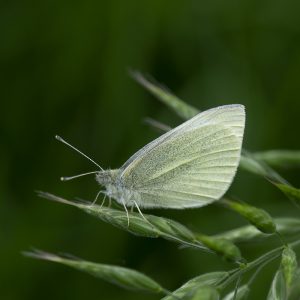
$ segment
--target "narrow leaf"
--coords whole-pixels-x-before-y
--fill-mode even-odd
[[[193,296],[196,291],[200,288],[204,287],[206,288],[207,286],[216,287],[231,275],[227,272],[210,272],[212,273],[207,273],[196,277],[192,279],[187,282],[182,286],[172,293],[173,296],[169,295],[163,298],[162,300],[174,300],[174,296],[180,299],[184,297],[189,297]]]
[[[269,234],[265,234],[252,225],[247,225],[215,235],[215,237],[227,239],[232,241],[236,243],[252,241],[253,240],[258,241],[256,240],[264,239],[270,236]],[[275,218],[274,221],[276,225],[277,230],[281,235],[286,236],[291,236],[300,233],[300,220],[296,218]]]
[[[287,181],[277,172],[264,162],[257,159],[249,152],[245,150],[244,150],[240,161],[240,165],[241,169],[245,170],[251,173],[264,177],[270,181],[271,183],[276,182],[280,182],[286,184],[287,184]]]
[[[273,167],[288,168],[296,168],[300,167],[300,151],[294,150],[268,150],[270,151],[259,152],[253,153],[254,158],[264,161],[264,162]]]
[[[284,300],[288,299],[286,297],[287,293],[286,292],[286,288],[284,278],[282,273],[280,269],[279,271],[277,271],[272,282],[270,290],[268,295],[267,300]]]
[[[143,86],[150,92],[159,100],[161,101],[168,106],[176,113],[182,118],[186,120],[191,118],[200,112],[195,108],[187,104],[167,90],[159,85],[148,80],[140,73],[138,72],[131,72],[132,76],[137,82]]]
[[[271,216],[264,210],[247,204],[245,203],[236,202],[231,200],[225,199],[221,199],[222,203],[245,218],[260,231],[267,234],[271,234],[276,233],[276,225],[273,220]]]
[[[244,156],[242,156],[240,161],[240,165],[239,166],[243,169],[251,173],[255,174],[265,177],[269,176],[268,175],[268,173],[262,165],[256,160],[250,157]]]
[[[163,124],[163,123],[151,118],[145,118],[144,121],[145,123],[155,129],[159,132],[165,133],[166,132],[167,132],[172,129],[171,127],[165,124]]]
[[[60,263],[71,267],[76,269],[87,273],[93,276],[104,280],[121,287],[133,290],[146,292],[157,293],[166,293],[166,290],[159,285],[159,284],[149,277],[137,271],[122,267],[110,265],[94,263],[88,261],[71,259],[40,251],[33,252],[28,252],[24,254],[34,258]]]
[[[274,183],[288,198],[294,201],[299,205],[300,203],[300,189],[294,188],[293,186],[285,184],[279,183]]]
[[[283,192],[288,198],[294,202],[299,205],[300,203],[300,190],[294,187],[274,170],[269,166],[265,163],[254,158],[252,154],[247,153],[247,155],[241,158],[240,166],[245,169],[251,172],[264,177],[271,183]]]

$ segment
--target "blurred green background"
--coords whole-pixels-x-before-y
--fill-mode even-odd
[[[128,69],[132,68],[150,74],[182,98],[201,110],[228,103],[243,103],[247,110],[247,123],[244,146],[250,150],[263,150],[276,148],[299,149],[300,75],[300,1],[230,1],[140,1],[134,0],[88,1],[2,1],[0,12],[1,115],[0,182],[1,201],[0,218],[0,299],[160,299],[154,295],[142,295],[123,290],[79,272],[54,264],[24,258],[20,253],[33,247],[55,252],[67,252],[91,261],[120,265],[137,269],[151,276],[169,289],[174,289],[188,279],[204,272],[233,268],[218,257],[187,249],[178,249],[177,245],[161,240],[137,238],[90,217],[75,209],[38,198],[34,190],[44,190],[70,198],[93,199],[99,188],[91,176],[65,183],[59,181],[59,176],[76,174],[94,169],[93,165],[55,140],[54,135],[59,134],[91,156],[105,168],[119,167],[129,156],[159,134],[143,123],[143,118],[151,117],[173,126],[182,122],[133,81],[128,75]],[[274,216],[299,216],[299,214],[277,190],[262,179],[239,171],[230,193],[238,198],[266,209]],[[240,217],[217,206],[210,206],[202,209],[182,211],[152,211],[158,215],[169,216],[186,224],[192,229],[211,234],[245,224]],[[264,299],[277,263],[263,271],[256,281],[250,299]],[[242,245],[244,256],[250,260],[263,252],[267,245]],[[299,172],[283,170],[283,175],[300,188]]]

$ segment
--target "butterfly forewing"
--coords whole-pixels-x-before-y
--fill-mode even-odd
[[[243,137],[245,121],[244,105],[234,104],[230,105],[221,106],[204,111],[187,121],[166,133],[159,137],[142,148],[129,158],[124,164],[121,168],[125,174],[127,168],[130,168],[131,163],[136,159],[140,159],[149,152],[149,151],[165,141],[170,138],[176,136],[176,135],[207,124],[222,124],[227,126],[231,128],[234,132],[236,136],[242,139]]]

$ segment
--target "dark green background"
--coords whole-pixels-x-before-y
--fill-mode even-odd
[[[48,191],[70,198],[79,197],[92,200],[99,188],[91,176],[62,184],[58,179],[62,175],[71,175],[95,169],[89,162],[53,139],[57,132],[91,156],[105,168],[119,166],[134,152],[158,135],[143,123],[143,118],[149,116],[171,125],[182,122],[148,94],[128,76],[128,69],[133,68],[152,75],[182,98],[202,110],[227,103],[243,103],[248,111],[244,146],[250,150],[262,150],[276,148],[299,149],[300,75],[300,1],[222,1],[218,0],[206,1],[115,1],[64,1],[46,0],[41,1],[1,1],[0,18],[1,109],[0,126],[1,143],[0,154],[0,191],[1,197],[0,220],[0,299],[159,299],[154,295],[142,295],[120,289],[76,271],[54,264],[31,260],[21,256],[20,252],[35,247],[54,252],[67,252],[92,261],[121,265],[143,271],[171,290],[190,278],[204,272],[233,267],[218,257],[187,249],[178,249],[177,245],[161,240],[137,238],[92,218],[73,208],[46,201],[35,196],[34,190]],[[264,180],[239,171],[231,191],[235,197],[266,209],[274,216],[300,215],[279,192]],[[190,228],[206,233],[215,233],[246,223],[240,217],[216,206],[210,206],[202,209],[181,211],[153,211],[158,215],[169,216],[187,224]],[[264,299],[276,264],[257,278],[251,299]],[[256,244],[241,247],[245,257],[250,259],[263,252],[263,246]],[[284,172],[288,179],[299,187],[299,171]]]

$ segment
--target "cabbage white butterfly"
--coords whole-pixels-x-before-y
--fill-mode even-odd
[[[70,177],[63,177],[62,180],[68,180],[90,174],[96,174],[96,180],[100,185],[105,187],[105,191],[100,191],[97,196],[102,192],[107,196],[115,200],[124,207],[127,213],[127,207],[136,207],[141,214],[140,208],[167,208],[180,209],[204,206],[221,198],[230,186],[236,172],[240,159],[245,122],[245,113],[243,105],[236,104],[217,107],[200,113],[194,117],[156,139],[145,146],[128,159],[120,169],[108,170],[103,170],[97,163],[87,156],[58,136],[55,137],[81,154],[98,166],[100,170]]]

